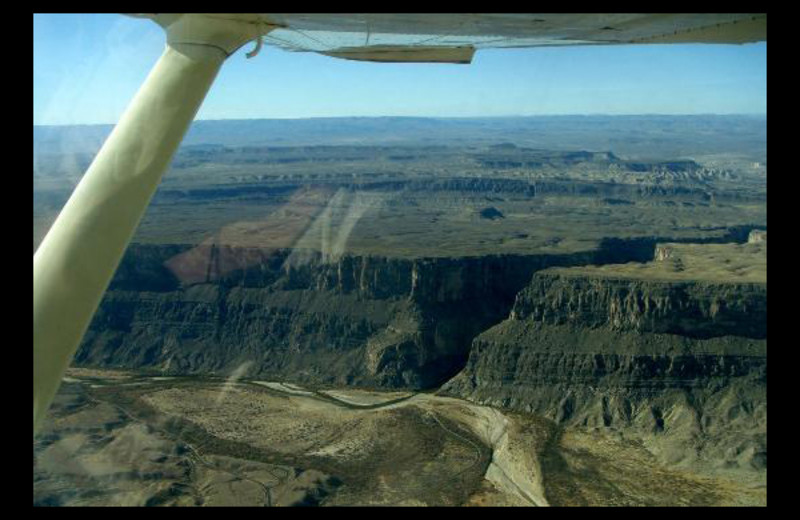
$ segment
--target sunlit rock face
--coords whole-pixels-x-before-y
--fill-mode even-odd
[[[748,237],[748,243],[757,243],[766,242],[767,238],[767,230],[752,230]]]

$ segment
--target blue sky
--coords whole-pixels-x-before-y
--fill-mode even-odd
[[[229,58],[198,115],[198,119],[279,118],[354,116],[496,116],[553,114],[654,114],[733,113],[766,114],[766,43],[737,46],[707,45],[619,46],[489,50],[478,51],[471,65],[423,64],[377,64],[354,62],[306,53],[292,53],[266,46],[256,58],[247,61],[244,56],[250,45]],[[47,15],[34,15],[34,124],[91,124],[116,122],[164,48],[164,33],[154,22],[117,15]]]

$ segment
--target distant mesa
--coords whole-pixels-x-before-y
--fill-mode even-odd
[[[493,220],[506,218],[501,211],[494,207],[487,207],[480,210],[479,215],[482,219],[486,219]]]

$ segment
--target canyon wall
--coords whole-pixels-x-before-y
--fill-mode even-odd
[[[465,369],[445,385],[443,392],[477,402],[546,416],[563,427],[609,428],[646,445],[667,463],[708,464],[711,470],[763,470],[766,466],[766,284],[623,279],[555,269],[535,273],[530,284],[519,293],[508,319],[477,336]]]
[[[436,386],[455,374],[466,362],[472,337],[506,317],[518,291],[529,282],[533,272],[551,266],[581,265],[592,261],[594,252],[559,255],[516,256],[512,255],[431,259],[409,259],[346,255],[334,257],[311,251],[243,248],[222,246],[134,245],[129,249],[76,356],[76,364],[160,370],[169,373],[228,373],[246,363],[249,377],[271,377],[302,382],[420,388]]]

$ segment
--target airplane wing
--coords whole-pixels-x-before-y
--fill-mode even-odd
[[[766,14],[462,14],[206,14],[209,20],[245,22],[258,35],[260,26],[270,31],[262,37],[264,42],[289,51],[312,52],[346,59],[382,62],[440,62],[469,63],[476,50],[496,48],[585,45],[692,43],[739,44],[766,40]],[[135,15],[151,18],[163,25],[176,15]]]

